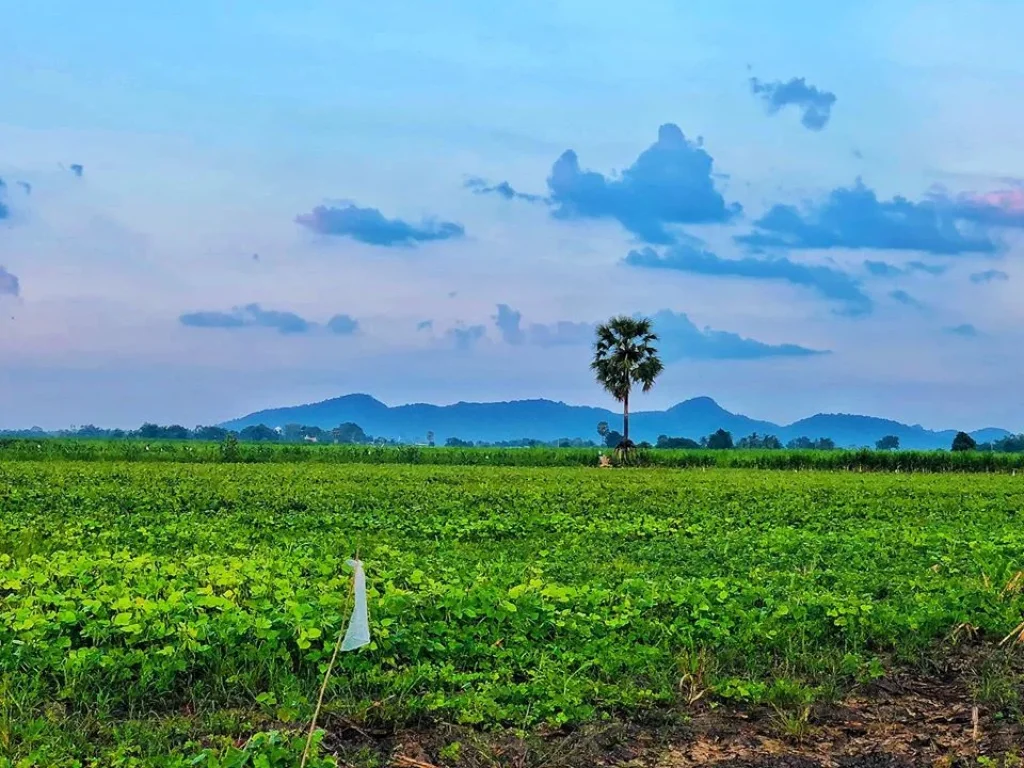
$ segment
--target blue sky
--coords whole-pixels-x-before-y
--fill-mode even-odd
[[[1014,52],[1024,13],[1020,3],[746,2],[552,2],[492,3],[180,2],[172,5],[40,0],[7,9],[0,37],[0,420],[2,426],[135,425],[144,420],[208,423],[256,409],[362,391],[392,403],[542,397],[608,405],[586,370],[592,325],[616,313],[651,315],[662,335],[668,370],[641,407],[663,407],[699,394],[756,417],[786,422],[817,411],[869,413],[937,427],[1024,426],[1020,387],[1024,307],[1017,293],[1024,236],[1024,143],[1019,141],[1024,63]]]

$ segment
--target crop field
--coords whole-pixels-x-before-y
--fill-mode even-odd
[[[283,443],[220,443],[207,441],[67,439],[0,438],[0,461],[92,461],[115,462],[230,463],[387,464],[443,466],[582,467],[596,467],[601,455],[614,456],[609,448],[537,447],[510,448],[480,447],[457,448],[404,445],[346,445]],[[830,450],[788,449],[732,449],[728,450],[688,449],[639,449],[632,463],[644,467],[681,468],[726,468],[839,471],[1024,473],[1024,454],[974,451],[916,450],[885,451],[865,448]]]
[[[1024,478],[1009,474],[905,474],[762,471],[755,469],[623,469],[339,464],[27,460],[0,462],[0,766],[148,765],[296,766],[327,660],[348,613],[351,573],[344,561],[358,552],[367,569],[373,644],[340,657],[325,698],[323,742],[309,765],[385,765],[378,751],[345,743],[405,729],[457,735],[416,758],[421,765],[500,765],[473,757],[470,739],[575,733],[602,723],[681,723],[707,709],[767,711],[783,736],[798,738],[814,730],[814,711],[898,673],[932,675],[940,659],[978,657],[963,702],[969,733],[972,707],[980,707],[983,731],[1019,720],[1020,679],[1013,642],[998,646],[1024,619]]]

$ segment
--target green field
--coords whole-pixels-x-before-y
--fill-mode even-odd
[[[998,641],[1024,619],[1024,598],[1012,579],[1024,566],[1024,478],[1011,475],[788,472],[745,469],[598,469],[283,463],[77,462],[50,460],[0,463],[0,757],[1,765],[186,765],[219,765],[217,757],[259,730],[301,730],[312,709],[324,664],[347,610],[349,574],[343,561],[358,551],[367,568],[374,644],[342,657],[328,694],[327,716],[362,724],[460,723],[482,728],[540,729],[683,708],[698,687],[716,701],[790,706],[825,697],[942,648],[965,623],[984,642]]]
[[[406,464],[441,466],[596,467],[600,455],[615,456],[609,448],[505,448],[483,447],[456,448],[403,445],[329,445],[293,443],[220,443],[216,442],[126,439],[117,440],[0,438],[0,461],[65,461],[215,463]],[[643,467],[682,468],[742,468],[751,469],[910,472],[1024,472],[1024,453],[1004,453],[988,451],[888,451],[863,448],[855,450],[677,449],[640,449],[632,458],[630,464]]]

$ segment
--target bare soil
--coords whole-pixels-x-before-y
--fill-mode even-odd
[[[661,713],[656,720],[635,721],[619,720],[579,729],[525,734],[508,732],[490,733],[444,723],[403,731],[370,730],[343,722],[327,722],[326,747],[337,755],[340,764],[357,768],[374,765],[413,768],[588,768],[605,765],[626,768],[689,768],[696,765],[726,768],[908,768],[912,766],[937,766],[948,768],[985,765],[1024,768],[1024,719],[1016,706],[1000,708],[979,692],[980,660],[963,653],[928,672],[898,672],[872,683],[854,688],[838,702],[789,711],[702,702],[684,710]],[[1020,662],[1016,659],[997,682],[1010,699],[1024,701]]]

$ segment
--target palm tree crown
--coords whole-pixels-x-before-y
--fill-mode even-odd
[[[617,400],[623,403],[623,442],[629,443],[629,397],[633,385],[640,385],[643,392],[648,392],[663,369],[663,365],[654,345],[658,338],[649,319],[618,316],[597,327],[594,357],[591,366],[598,382]]]

